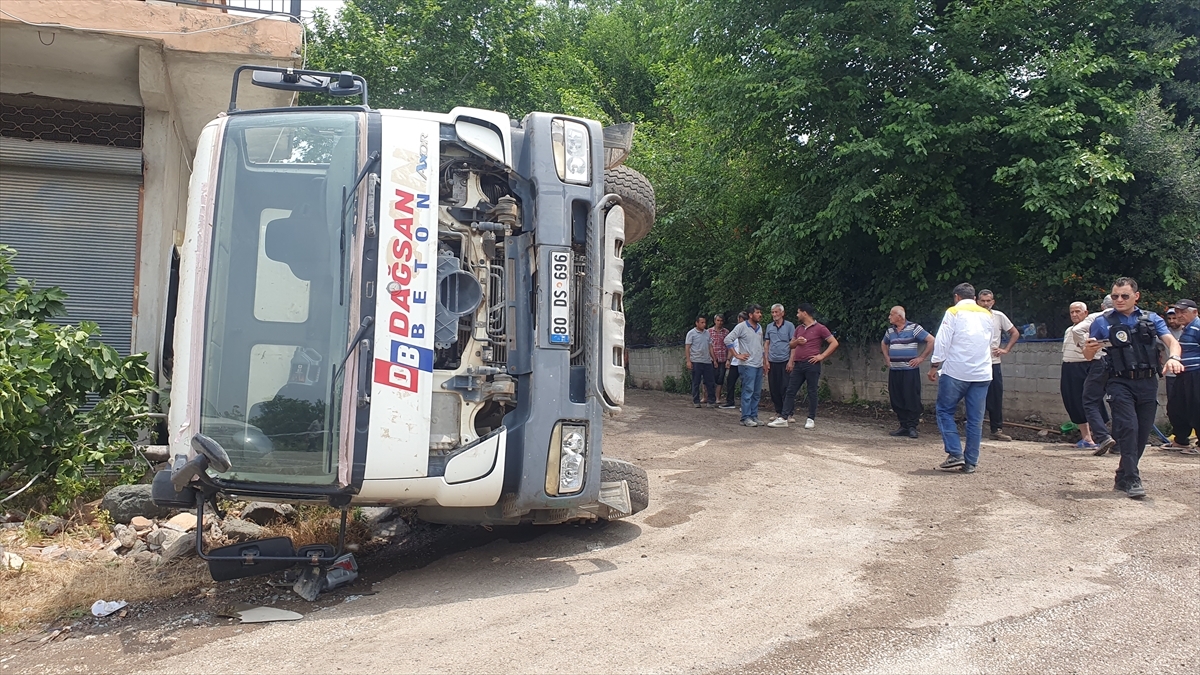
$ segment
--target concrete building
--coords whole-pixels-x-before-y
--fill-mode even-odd
[[[297,20],[264,14],[232,13],[194,1],[121,0],[4,0],[0,5],[0,242],[18,249],[17,275],[37,280],[39,287],[59,285],[69,294],[67,321],[93,320],[101,324],[102,339],[125,353],[148,352],[150,365],[159,372],[165,355],[169,355],[173,320],[172,280],[176,246],[181,242],[189,176],[197,138],[203,125],[227,108],[233,69],[245,63],[300,66],[304,31]],[[293,95],[246,85],[240,89],[239,107],[287,106]]]

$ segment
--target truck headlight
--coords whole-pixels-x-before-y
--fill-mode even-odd
[[[579,122],[561,119],[554,119],[551,124],[551,136],[555,165],[558,176],[563,182],[586,185],[591,183],[590,166],[591,147],[587,127]]]
[[[547,467],[546,491],[549,496],[559,496],[577,493],[582,490],[585,472],[587,451],[587,427],[583,425],[559,423],[552,434]]]

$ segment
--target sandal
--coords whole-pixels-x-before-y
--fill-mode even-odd
[[[1188,455],[1200,455],[1200,448],[1193,447],[1189,446],[1181,450],[1181,454]]]
[[[1160,449],[1168,451],[1185,451],[1191,447],[1177,444],[1173,442],[1169,442],[1161,445]]]
[[[1076,443],[1074,447],[1081,449],[1095,449],[1099,447],[1096,443],[1090,443],[1082,439]]]

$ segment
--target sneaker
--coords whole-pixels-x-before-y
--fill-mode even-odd
[[[936,467],[938,470],[949,471],[957,469],[965,465],[965,461],[962,457],[948,456],[948,458],[941,464]]]
[[[734,409],[738,406],[734,406],[736,405],[730,403],[726,403],[719,406],[717,407],[720,409]]]
[[[976,465],[974,464],[964,463],[961,468],[961,472],[965,474],[970,474],[976,472]]]
[[[1140,499],[1145,497],[1147,493],[1140,479],[1134,479],[1128,486],[1125,491],[1130,498],[1135,499]]]
[[[1003,441],[1007,442],[1013,440],[1011,436],[1008,435],[999,430],[991,432],[991,439],[997,441]]]
[[[811,418],[807,418],[803,428],[808,429],[815,429],[815,421]]]
[[[703,405],[699,403],[695,403],[693,404],[694,408],[701,408],[702,406]]]
[[[908,428],[907,434],[910,439],[917,439],[919,436],[918,430],[915,428]]]
[[[1093,453],[1094,456],[1101,456],[1111,451],[1115,450],[1116,442],[1114,438],[1110,436],[1100,443],[1097,448]],[[1118,452],[1114,452],[1114,454],[1119,454],[1119,450]]]
[[[788,427],[788,423],[785,418],[777,417],[768,423],[766,426],[773,428],[784,428]]]
[[[744,426],[750,427],[754,427],[758,426],[757,422],[751,418],[743,418],[740,423]]]
[[[890,436],[895,437],[909,436],[909,430],[906,428],[901,427],[901,428],[889,433]]]

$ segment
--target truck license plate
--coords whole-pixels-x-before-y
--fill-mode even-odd
[[[549,342],[554,345],[571,345],[570,327],[571,280],[573,265],[571,250],[556,250],[550,252],[551,268],[550,313]]]

